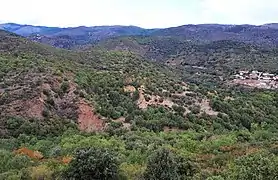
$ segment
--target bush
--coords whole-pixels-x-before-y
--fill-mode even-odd
[[[183,115],[185,111],[185,108],[181,106],[173,105],[172,107],[174,111],[176,111],[178,114]]]
[[[229,179],[234,179],[245,180],[249,179],[266,180],[274,180],[278,178],[278,158],[271,154],[259,153],[261,154],[256,154],[243,157],[240,158],[235,161],[235,165],[230,169]]]
[[[65,172],[64,175],[66,179],[76,179],[85,180],[106,179],[118,179],[119,177],[119,162],[116,154],[111,151],[107,149],[101,148],[85,148],[77,151],[74,158],[70,163],[68,168]]]
[[[187,161],[183,158],[177,156],[169,150],[165,148],[162,148],[149,157],[146,170],[144,174],[144,178],[147,179],[153,180],[160,179],[168,180],[177,179],[185,179],[189,177],[192,177],[196,171],[196,170],[192,164]]]
[[[152,180],[159,179],[179,179],[180,177],[178,173],[178,165],[176,161],[173,153],[167,149],[161,149],[157,151],[148,159],[147,167],[146,170],[144,174],[145,179],[154,179]]]
[[[194,114],[196,114],[200,113],[201,109],[201,107],[196,105],[192,106],[188,109]]]
[[[53,171],[51,169],[44,165],[40,165],[36,167],[32,167],[30,171],[30,173],[31,179],[36,180],[41,180],[39,179],[45,180],[49,180],[53,179]]]
[[[70,88],[69,83],[68,81],[64,81],[61,85],[61,89],[63,93],[64,93],[68,92],[69,88]]]
[[[138,90],[136,90],[133,94],[132,98],[133,100],[134,101],[138,100],[140,95]]]
[[[42,116],[46,118],[48,118],[50,115],[50,111],[46,108],[44,108],[42,112]]]
[[[237,135],[237,141],[240,142],[249,142],[251,139],[251,133],[250,132],[242,131],[243,132],[239,132]]]

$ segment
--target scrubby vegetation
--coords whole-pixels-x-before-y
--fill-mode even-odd
[[[278,153],[278,95],[277,91],[249,89],[228,86],[214,81],[209,81],[211,74],[197,79],[188,71],[165,66],[155,62],[150,62],[130,52],[96,50],[81,52],[58,50],[33,43],[11,34],[5,34],[5,39],[0,35],[0,66],[1,70],[0,99],[1,120],[0,125],[0,179],[162,179],[200,179],[278,179]],[[82,125],[87,126],[85,131],[80,131]],[[90,126],[102,126],[96,130]]]
[[[101,169],[107,163],[116,163],[118,170],[113,171],[115,177],[118,176],[133,179],[147,177],[147,179],[155,179],[165,173],[169,179],[182,176],[193,179],[205,179],[214,176],[233,179],[244,179],[244,177],[261,177],[261,179],[272,179],[277,176],[277,154],[275,150],[277,147],[277,140],[270,138],[277,137],[277,133],[266,130],[257,129],[250,132],[248,130],[232,131],[223,135],[213,135],[209,133],[197,133],[193,131],[177,132],[162,132],[158,133],[140,130],[127,132],[120,135],[109,135],[109,133],[91,134],[83,134],[77,131],[69,130],[57,137],[39,138],[35,136],[30,136],[22,134],[17,138],[1,139],[1,161],[4,163],[1,176],[6,177],[16,176],[21,177],[26,175],[31,176],[37,168],[43,167],[47,169],[47,175],[44,171],[39,175],[43,177],[51,176],[59,178],[65,173],[69,176],[85,176],[94,172],[91,168],[96,169],[101,173]],[[12,150],[27,147],[33,151],[37,150],[43,154],[44,158],[40,159],[31,158],[25,154],[18,154]],[[93,153],[91,158],[78,154],[74,154],[75,150],[81,148],[95,148],[89,151]],[[112,157],[108,156],[109,152],[103,151],[102,147],[118,153],[116,154],[112,153]],[[104,160],[101,153],[106,154],[105,158],[113,158],[110,160]],[[167,166],[158,166],[167,162]],[[86,154],[87,150],[80,150],[82,152]],[[171,171],[166,170],[170,165]],[[156,150],[162,148],[161,153]],[[118,158],[117,162],[111,161]],[[75,158],[82,158],[76,161]],[[82,166],[75,163],[82,163]],[[69,166],[67,158],[70,162]],[[15,160],[18,158],[22,160]]]
[[[214,69],[213,73],[229,72],[233,72],[239,69],[247,69],[251,70],[253,69],[270,70],[274,72],[277,68],[277,49],[269,49],[241,42],[229,40],[225,40],[209,42],[202,42],[187,40],[170,36],[170,37],[161,36],[163,37],[133,36],[135,37],[122,37],[105,40],[96,45],[96,47],[112,50],[119,49],[127,51],[131,51],[149,59],[156,61],[161,61],[167,64],[183,66],[194,66],[199,67],[199,70],[206,69],[210,70]]]

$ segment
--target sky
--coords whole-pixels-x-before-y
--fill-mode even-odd
[[[278,23],[278,0],[0,0],[0,23],[4,23],[11,22],[15,23],[37,25],[61,27],[88,26],[113,25],[133,25],[145,28],[161,28],[177,26],[187,24],[202,24],[206,23],[231,24],[254,24],[256,25],[268,23]]]

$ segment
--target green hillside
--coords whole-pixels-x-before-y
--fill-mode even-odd
[[[217,84],[212,81],[208,87],[208,80],[217,76],[218,71],[211,72],[203,71],[204,76],[196,81],[195,70],[189,71],[192,65],[203,66],[210,70],[216,67],[224,68],[223,73],[230,70],[223,67],[237,68],[238,64],[247,68],[248,59],[255,56],[259,66],[266,68],[270,71],[276,69],[274,51],[263,52],[242,44],[232,44],[220,42],[205,46],[201,44],[166,38],[151,39],[147,38],[135,38],[113,39],[98,46],[81,51],[67,51],[32,42],[21,37],[4,31],[0,31],[0,152],[1,165],[0,179],[168,179],[274,179],[278,177],[277,137],[278,133],[278,91],[250,89],[239,87],[229,87],[224,83]],[[207,52],[209,58],[215,57],[215,64],[211,64],[207,61],[193,58],[187,61],[192,64],[183,64],[191,52],[196,55]],[[220,60],[225,50],[235,61]],[[172,57],[176,63],[181,58],[181,65],[168,64]]]
[[[181,38],[177,38],[169,36],[154,37],[144,36],[133,37],[126,37],[114,38],[103,41],[95,46],[98,47],[110,50],[119,50],[130,51],[140,55],[150,60],[161,61],[169,65],[192,66],[197,66],[207,68],[210,70],[215,69],[226,72],[230,72],[239,69],[259,69],[271,71],[277,71],[278,67],[277,62],[277,50],[275,49],[271,50],[240,42],[228,40],[224,40],[211,42],[199,41],[191,41]]]

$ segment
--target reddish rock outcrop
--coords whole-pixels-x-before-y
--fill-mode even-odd
[[[94,113],[93,109],[88,103],[83,100],[81,100],[78,104],[78,122],[79,128],[80,130],[90,132],[95,131],[99,131],[103,130],[105,124],[104,123],[98,116],[98,115]]]

